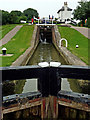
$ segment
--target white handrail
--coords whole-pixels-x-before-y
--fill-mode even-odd
[[[59,47],[61,47],[61,42],[64,40],[66,43],[66,48],[67,46],[67,40],[64,38],[62,38],[59,42]]]

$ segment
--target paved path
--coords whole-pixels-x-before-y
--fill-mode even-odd
[[[23,25],[18,25],[14,28],[8,33],[4,36],[5,37],[1,39],[0,42],[0,46],[4,45],[5,44],[9,41],[10,41],[13,36],[15,36],[15,35],[20,29]]]
[[[90,34],[90,29],[83,27],[76,27],[72,26],[70,27],[78,31],[82,34],[89,39],[90,39],[90,35],[89,32]]]

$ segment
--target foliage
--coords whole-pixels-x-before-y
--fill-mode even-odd
[[[16,11],[11,11],[11,14],[15,14],[17,16],[22,16],[23,13],[21,11],[15,10]]]
[[[68,41],[68,48],[70,51],[81,59],[88,64],[88,38],[87,38],[84,36],[79,32],[72,28],[66,27],[59,27],[59,31],[61,35],[61,37],[67,39]],[[79,46],[79,48],[76,48],[77,43]]]
[[[19,23],[19,19],[18,15],[17,17],[15,13],[11,12],[9,15],[9,23],[11,24],[15,24]]]
[[[0,24],[4,25],[7,24],[16,24],[20,23],[21,19],[22,20],[28,21],[31,20],[31,19],[33,16],[38,17],[38,13],[37,10],[31,9],[33,8],[29,8],[25,10],[24,9],[23,14],[21,11],[15,10],[14,10],[9,13],[8,11],[0,10],[0,18],[3,18],[1,19],[0,20]]]
[[[27,21],[27,17],[23,15],[24,16],[20,16],[19,19],[20,22],[22,20]]]
[[[2,24],[8,24],[9,22],[9,12],[2,10]]]
[[[89,29],[90,27],[90,17],[89,17],[87,22],[88,26]]]
[[[0,25],[2,25],[2,11],[0,9]]]
[[[30,26],[23,26],[11,40],[6,44],[1,47],[0,48],[1,51],[2,47],[6,47],[7,49],[7,54],[12,54],[14,55],[10,57],[8,56],[4,56],[0,57],[0,60],[2,57],[2,65],[0,65],[1,66],[10,66],[12,63],[13,62],[22,54],[26,51],[26,48],[27,50],[29,46],[30,48],[30,43],[31,41],[34,28],[34,25]]]
[[[37,18],[39,14],[38,14],[37,10],[30,8],[29,8],[25,10],[24,9],[23,13],[27,18],[28,21],[32,19],[30,18],[34,18],[32,17],[35,16]]]
[[[79,4],[75,10],[74,9],[73,15],[74,13],[74,18],[78,20],[81,20],[83,24],[86,18],[87,20],[90,16],[90,1],[82,0],[81,1],[80,3],[79,1]]]

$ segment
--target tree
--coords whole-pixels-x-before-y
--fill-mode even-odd
[[[2,25],[2,11],[0,9],[0,25]]]
[[[84,23],[85,19],[88,19],[90,16],[90,1],[82,0],[79,2],[78,1],[79,4],[75,10],[74,10],[73,14],[75,19],[80,20]]]
[[[12,12],[11,10],[11,14],[15,14],[17,16],[22,16],[22,12],[17,10],[13,10]]]
[[[11,12],[9,15],[9,23],[11,24],[15,24],[19,23],[19,16],[17,16],[15,12]]]
[[[2,24],[8,24],[9,22],[9,12],[2,10]]]
[[[19,16],[19,21],[23,20],[26,21],[27,21],[27,17],[25,16],[21,16],[20,18]]]
[[[25,10],[24,9],[23,13],[27,18],[28,21],[32,19],[30,18],[34,18],[32,17],[35,16],[37,18],[39,15],[37,11],[37,10],[30,8],[29,8]]]

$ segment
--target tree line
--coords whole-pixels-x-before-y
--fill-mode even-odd
[[[32,19],[30,18],[33,18],[34,15],[37,19],[39,15],[39,12],[38,14],[37,10],[30,8],[27,9],[22,12],[17,10],[14,10],[10,12],[2,10],[0,10],[0,18],[2,18],[2,22],[1,20],[0,22],[2,25],[9,24],[16,24],[20,23],[21,20],[24,20],[28,22]]]
[[[76,20],[80,20],[82,24],[86,24],[85,23],[86,18],[88,22],[87,25],[88,27],[90,24],[90,1],[84,0],[80,0],[82,1],[78,2],[79,4],[76,8],[73,13],[74,17]]]
[[[21,20],[24,20],[28,22],[32,19],[30,18],[33,18],[34,15],[37,19],[39,15],[37,11],[37,10],[30,8],[27,9],[22,12],[17,10],[14,10],[9,13],[8,11],[0,10],[0,18],[3,18],[1,19],[0,19],[0,23],[4,24],[2,25],[7,24],[15,24],[20,23]],[[85,23],[86,18],[88,22],[87,21],[87,26],[89,26],[90,24],[90,1],[85,0],[81,0],[79,3],[79,4],[76,8],[73,13],[74,17],[76,20],[80,20],[82,24],[86,24]]]

